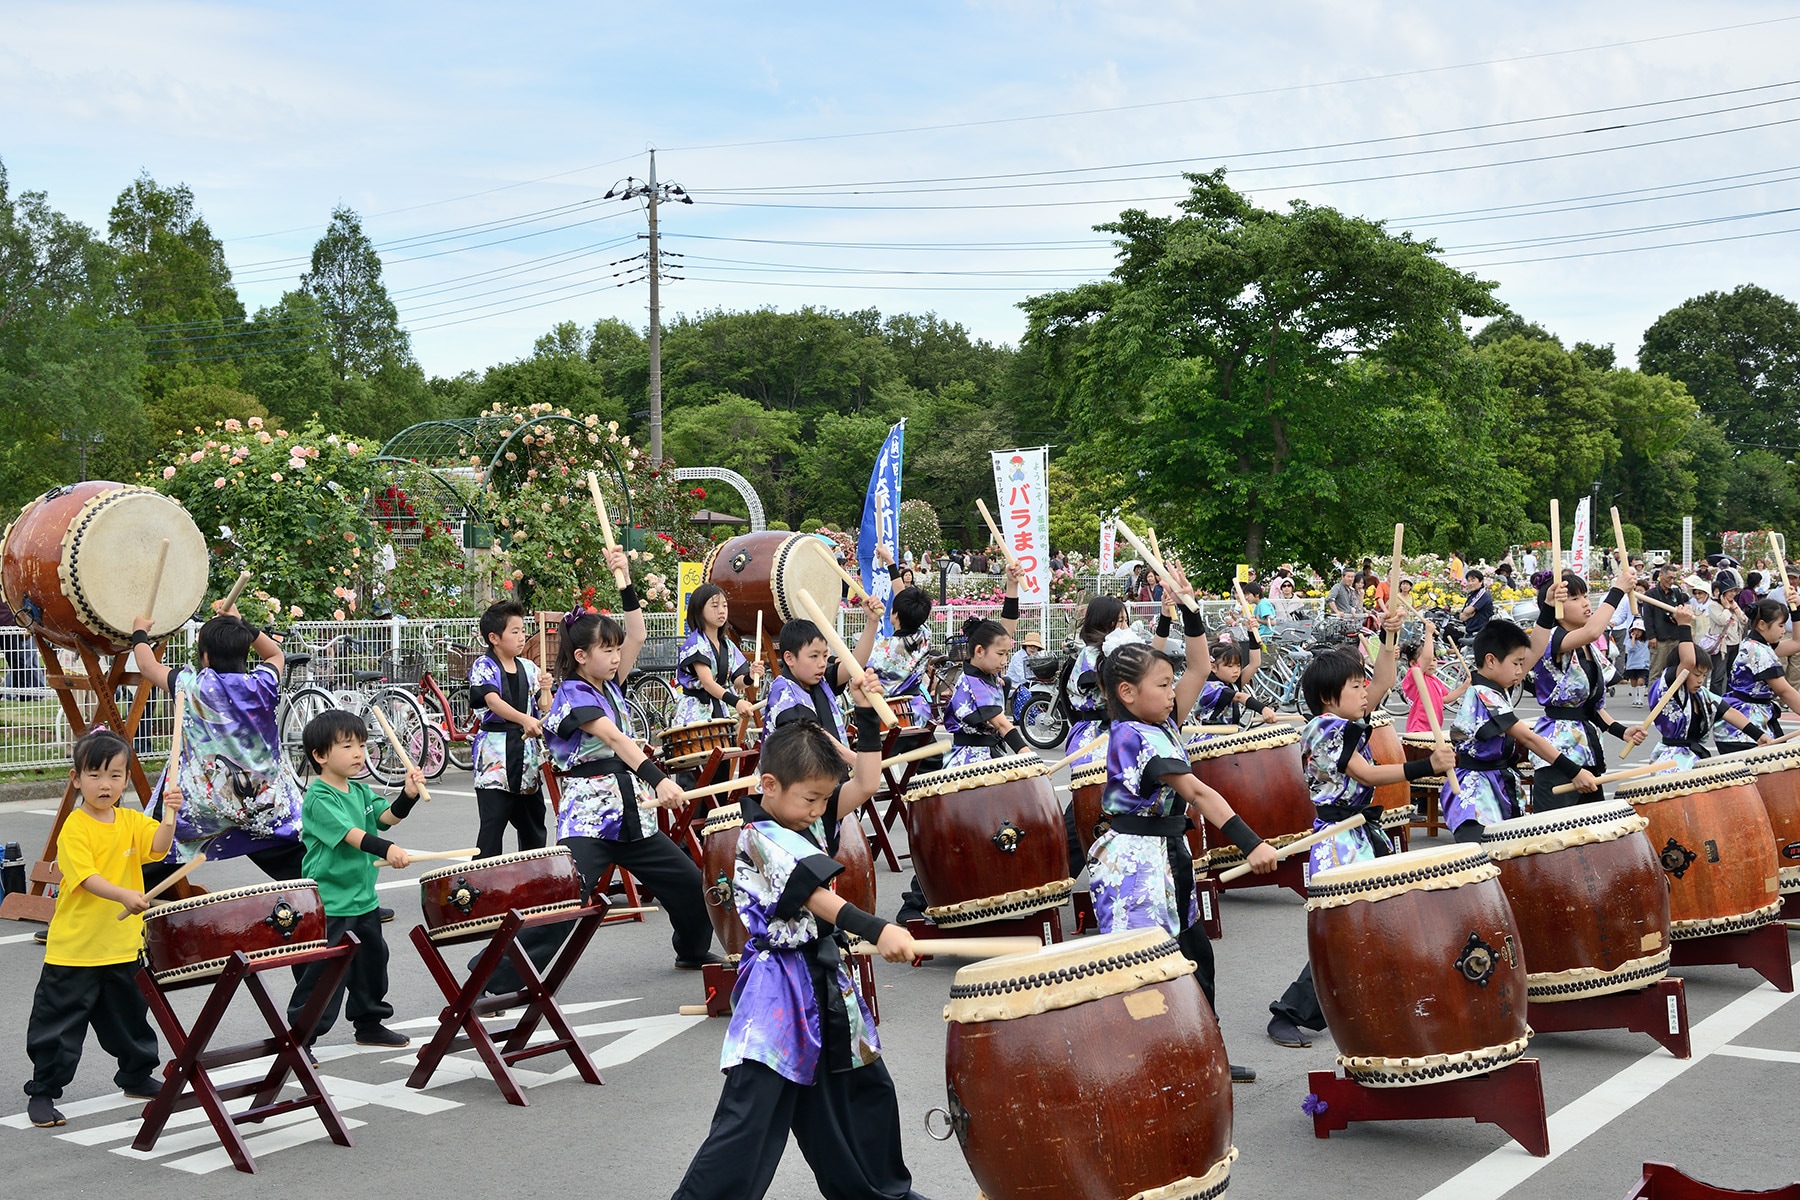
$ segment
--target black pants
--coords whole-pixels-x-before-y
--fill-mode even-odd
[[[27,1052],[34,1069],[32,1079],[24,1085],[24,1093],[57,1099],[76,1074],[88,1028],[92,1028],[103,1050],[114,1057],[120,1065],[113,1079],[118,1086],[136,1091],[153,1087],[153,1072],[160,1063],[159,1044],[147,1018],[147,1003],[133,981],[140,966],[135,962],[97,966],[43,965],[27,1029]]]
[[[304,878],[303,847],[299,840],[252,852],[247,857],[272,880],[283,881]],[[143,872],[146,889],[152,888],[181,866],[176,863],[157,862],[144,864]]]
[[[1195,977],[1209,1004],[1216,1012],[1215,989],[1216,974],[1214,952],[1204,927],[1197,923],[1181,931],[1176,940],[1181,952],[1196,964]]]
[[[678,962],[700,960],[710,952],[713,935],[707,911],[700,868],[660,829],[641,839],[618,841],[589,837],[567,837],[559,843],[571,850],[585,896],[591,894],[606,867],[617,864],[648,885],[669,917],[673,929],[672,943]],[[526,930],[517,938],[540,973],[549,965],[569,934],[566,924],[557,923]],[[521,981],[508,960],[496,972],[486,990],[493,995],[518,990]]]
[[[475,792],[479,819],[477,841],[480,857],[493,857],[502,854],[506,828],[510,825],[517,833],[518,850],[523,851],[541,848],[547,845],[546,810],[542,789],[522,794],[494,788],[477,788]]]
[[[1077,830],[1072,800],[1063,811],[1063,818],[1067,847],[1069,866],[1069,878],[1078,878],[1087,864],[1087,852],[1083,849],[1081,839]]]
[[[388,953],[377,909],[352,917],[326,916],[326,942],[334,946],[346,931],[355,933],[361,943],[344,977],[330,998],[310,1040],[315,1041],[329,1031],[335,1023],[341,1005],[356,1032],[372,1031],[392,1017],[395,1009],[385,999],[388,988]],[[291,1025],[309,1000],[326,963],[317,962],[303,968],[286,1012]]]
[[[1540,814],[1562,808],[1598,802],[1604,799],[1603,788],[1590,792],[1571,792],[1560,795],[1553,794],[1554,788],[1572,781],[1574,774],[1547,764],[1537,768],[1534,773],[1532,789],[1534,813]]]
[[[728,1070],[709,1134],[688,1168],[674,1200],[758,1200],[766,1194],[787,1144],[790,1129],[814,1175],[820,1195],[829,1200],[920,1200],[903,1161],[897,1098],[885,1063],[880,1061],[841,1073],[820,1070],[813,1085],[796,1085],[760,1062],[743,1062]]]
[[[1271,1003],[1270,1010],[1272,1014],[1285,1017],[1296,1025],[1306,1029],[1323,1030],[1328,1026],[1319,1002],[1310,961],[1295,980],[1277,1001]]]

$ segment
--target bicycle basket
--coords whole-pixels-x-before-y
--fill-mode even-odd
[[[450,645],[447,650],[447,664],[446,673],[449,679],[466,680],[475,662],[482,655],[472,647],[457,645]]]
[[[953,663],[965,663],[969,661],[971,652],[966,635],[957,634],[949,637],[946,641],[945,649],[947,658]]]
[[[656,674],[672,674],[676,669],[682,639],[670,637],[648,639],[638,657],[636,664],[637,670]]]
[[[1049,653],[1029,656],[1027,660],[1027,667],[1033,679],[1040,681],[1053,681],[1057,676],[1067,656],[1059,653]]]

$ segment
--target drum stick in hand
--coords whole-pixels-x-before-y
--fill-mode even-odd
[[[1643,721],[1638,727],[1647,733],[1655,720],[1674,697],[1684,689],[1689,676],[1688,670],[1683,668],[1678,673],[1671,685],[1667,688]],[[1620,761],[1629,756],[1637,743],[1628,743],[1620,756]]]
[[[991,534],[999,548],[1008,566],[1017,565],[1017,560],[986,505],[984,499],[978,497],[976,501],[977,506]]]
[[[1641,765],[1612,772],[1597,777],[1596,783],[1602,785],[1629,780],[1671,769],[1672,764],[1664,762]],[[1568,794],[1576,790],[1574,783],[1559,784],[1552,790],[1553,794]]]
[[[1610,514],[1616,541],[1619,568],[1623,570],[1629,563],[1628,553],[1619,510],[1617,506],[1612,506]],[[1628,609],[1635,618],[1636,612],[1636,606],[1631,595],[1627,594],[1627,601]]]
[[[1395,527],[1389,578],[1389,606],[1401,604],[1399,589],[1402,571],[1404,532],[1405,527],[1403,523],[1397,523]],[[1399,632],[1395,631],[1392,641],[1397,648]]]
[[[1075,760],[1082,757],[1108,741],[1109,734],[1102,733],[1084,743],[1069,755],[1048,764],[1046,773],[1052,773],[1065,767]]]
[[[588,471],[587,480],[600,525],[605,546],[608,550],[617,549],[610,519],[595,471]],[[616,586],[621,589],[631,584],[629,572],[623,569],[614,569],[613,574]]]
[[[1442,747],[1448,744],[1442,728],[1440,719],[1428,688],[1422,668],[1415,666],[1412,670],[1413,679],[1419,702],[1423,704],[1427,718],[1435,738],[1437,746]],[[1452,795],[1460,795],[1460,787],[1454,767],[1447,775]]]
[[[1033,952],[1044,948],[1040,939],[1029,937],[970,937],[966,938],[913,939],[913,950],[916,957],[947,957],[981,959],[1011,954]],[[877,948],[863,940],[852,943],[850,953],[865,956],[878,956]]]
[[[796,597],[803,608],[816,624],[830,647],[842,663],[854,671],[861,669],[862,665],[856,658],[854,652],[837,632],[834,624],[829,621],[817,601],[805,589],[796,589]],[[891,728],[899,724],[897,717],[884,698],[877,692],[865,694],[869,705],[878,715],[885,727]]]
[[[1153,553],[1137,536],[1122,519],[1114,517],[1115,529],[1127,539],[1141,558],[1148,562],[1158,573],[1159,577],[1168,582],[1168,586],[1173,587],[1173,577],[1161,557]],[[1198,603],[1191,596],[1183,595],[1178,597],[1183,605],[1193,611],[1199,611]]]
[[[146,900],[154,899],[182,880],[193,870],[207,861],[205,852],[197,852],[188,862],[183,864],[154,887],[144,893]],[[121,921],[131,914],[123,909],[115,918]]]
[[[1312,833],[1281,848],[1276,851],[1277,859],[1281,860],[1337,835],[1359,827],[1365,824],[1365,817],[1360,812],[1345,820]],[[1249,863],[1242,863],[1223,871],[1219,877],[1221,882],[1230,882],[1252,872]]]
[[[949,753],[952,747],[946,743],[934,741],[928,744],[881,760],[880,767],[884,769],[890,767],[928,759]]]
[[[1784,605],[1789,604],[1788,595],[1789,584],[1785,556],[1785,539],[1782,534],[1771,531],[1769,536],[1771,551],[1775,558],[1780,588],[1778,597]]]
[[[1651,606],[1670,613],[1678,612],[1678,606],[1672,605],[1639,592],[1634,597],[1637,604]]]
[[[548,633],[550,627],[546,617],[556,618],[556,614],[546,614],[540,611],[537,615],[539,648],[539,692],[540,704],[547,717],[553,693],[547,659]]]
[[[1550,524],[1552,580],[1549,585],[1553,589],[1562,582],[1563,574],[1561,550],[1560,503],[1558,499],[1552,498],[1550,502]],[[1559,622],[1563,615],[1563,601],[1557,600],[1554,607],[1555,616]]]
[[[761,774],[753,774],[734,778],[682,792],[682,800],[689,801],[727,793],[734,790],[760,787]]]
[[[828,562],[832,569],[848,587],[851,598],[859,601],[867,597],[868,593],[858,579],[852,575],[838,562],[833,554],[825,548],[824,544],[816,539],[811,539],[811,544],[816,547],[819,554]]]
[[[156,561],[152,572],[150,584],[144,610],[140,615],[146,619],[154,621],[156,604],[172,540],[164,538],[161,542]]]
[[[378,704],[370,704],[370,710],[374,714],[403,765],[409,772],[419,769],[409,754]],[[419,798],[429,803],[432,797],[422,781],[418,786]]]
[[[478,846],[454,850],[438,851],[407,851],[409,865],[414,863],[463,859],[473,859],[479,857],[480,851]],[[385,859],[377,860],[377,867],[385,867],[391,865]]]
[[[236,603],[251,579],[251,572],[243,569],[222,600],[219,606],[219,611],[224,612],[228,610]]]

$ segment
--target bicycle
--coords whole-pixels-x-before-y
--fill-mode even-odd
[[[387,787],[403,784],[407,769],[375,713],[378,709],[410,757],[430,779],[441,775],[445,769],[447,740],[442,730],[429,720],[422,705],[405,688],[389,683],[386,672],[339,668],[336,664],[343,645],[358,646],[349,635],[341,635],[322,647],[334,660],[330,678],[347,672],[351,687],[336,690],[313,682],[303,682],[299,688],[288,691],[297,671],[310,675],[310,665],[317,659],[300,644],[300,652],[289,655],[282,699],[278,705],[277,724],[280,750],[301,774],[311,769],[302,740],[305,726],[320,714],[335,707],[361,716],[366,728],[366,773]]]

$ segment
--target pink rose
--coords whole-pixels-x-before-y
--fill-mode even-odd
[[[168,480],[173,479],[177,472],[174,466],[164,467],[162,475],[163,479]]]
[[[226,486],[226,478],[220,477],[215,479],[213,486],[217,489],[221,489]]]
[[[347,616],[342,608],[334,610],[333,615],[334,619],[338,621],[344,621]]]
[[[202,461],[205,452],[197,450],[189,456],[189,462],[196,463]]]

